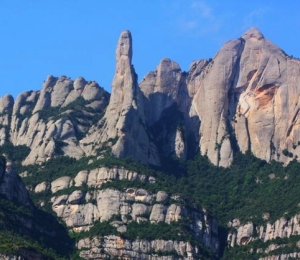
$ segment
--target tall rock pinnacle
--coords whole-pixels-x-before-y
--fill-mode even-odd
[[[89,150],[87,143],[90,143],[91,138],[97,141],[89,152],[93,152],[93,148],[102,147],[108,145],[112,146],[112,152],[115,156],[120,158],[131,157],[139,161],[146,163],[157,164],[158,160],[156,156],[155,146],[150,143],[146,130],[142,93],[137,82],[137,76],[131,63],[132,57],[132,40],[131,33],[126,30],[121,33],[117,46],[116,53],[116,69],[114,78],[112,84],[112,91],[109,104],[107,108],[104,116],[100,122],[98,128],[92,130],[90,135],[82,141]]]
[[[124,123],[126,113],[123,113],[129,111],[131,106],[137,107],[136,101],[134,97],[137,93],[137,81],[135,72],[133,67],[131,63],[132,57],[132,40],[131,33],[126,30],[121,33],[117,46],[116,53],[116,69],[114,78],[112,84],[112,91],[109,105],[107,108],[105,116],[106,120],[106,128],[102,137],[102,142],[106,141],[111,138],[115,138]]]

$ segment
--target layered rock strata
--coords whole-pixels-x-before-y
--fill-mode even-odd
[[[189,242],[177,241],[154,240],[152,241],[138,239],[133,241],[124,239],[120,237],[116,236],[107,236],[101,237],[86,238],[79,241],[77,245],[80,250],[81,248],[80,256],[84,259],[104,259],[111,256],[116,257],[130,259],[153,259],[157,260],[172,259],[197,259],[192,256],[197,255],[198,248],[192,246]],[[164,256],[160,256],[161,252],[164,252]]]

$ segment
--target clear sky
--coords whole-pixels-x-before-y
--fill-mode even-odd
[[[300,0],[294,0],[262,0],[243,1],[230,0],[106,0],[0,0],[0,29],[1,33],[0,50],[0,97],[8,93],[15,97],[23,91],[40,89],[47,75],[59,76],[65,75],[74,79],[81,75],[87,80],[95,80],[103,87],[110,92],[115,65],[115,50],[118,38],[122,30],[127,29],[131,31],[133,38],[133,62],[140,81],[147,72],[155,69],[161,59],[167,57],[179,63],[182,69],[186,71],[193,60],[213,57],[219,49],[226,41],[240,37],[243,33],[251,27],[257,27],[270,40],[283,49],[286,53],[295,57],[300,57]]]

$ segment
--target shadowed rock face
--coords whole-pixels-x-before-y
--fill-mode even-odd
[[[16,202],[27,207],[32,208],[33,206],[28,193],[25,186],[17,174],[14,168],[14,164],[11,162],[6,162],[4,158],[1,155],[0,160],[0,194],[2,195],[9,200],[12,201]]]
[[[155,71],[148,73],[139,85],[145,97],[145,110],[146,120],[149,125],[152,125],[160,119],[162,113],[165,109],[169,107],[176,101],[178,93],[180,81],[182,76],[181,70],[178,64],[170,59],[164,58],[160,62]]]

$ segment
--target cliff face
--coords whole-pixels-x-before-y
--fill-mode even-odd
[[[138,232],[142,232],[147,226],[154,229],[160,224],[170,227],[175,223],[182,223],[190,229],[190,235],[200,243],[210,248],[217,255],[219,251],[218,226],[216,220],[205,213],[192,208],[185,202],[183,198],[175,194],[169,194],[164,191],[153,192],[150,187],[156,184],[156,177],[144,175],[121,167],[102,167],[81,171],[73,178],[63,176],[49,183],[39,183],[34,189],[35,193],[43,194],[51,192],[51,208],[66,224],[69,229],[81,235],[76,247],[80,250],[80,256],[86,259],[113,257],[123,257],[147,259],[152,255],[162,252],[173,260],[175,256],[181,257],[188,256],[196,260],[199,253],[199,246],[187,241],[187,234],[177,226],[176,228],[177,238],[155,239],[148,235],[144,238],[127,238],[133,231],[132,226],[137,225]],[[114,231],[115,235],[108,235],[98,236],[91,233],[97,224],[97,222],[106,223],[107,221]],[[112,184],[119,181],[129,181],[128,188],[123,189],[117,188],[105,188],[105,184]],[[136,181],[142,185],[148,184],[150,190],[131,187]],[[48,201],[39,201],[44,205]],[[156,233],[158,237],[163,234]],[[157,259],[164,259],[159,257]]]
[[[209,68],[203,72],[203,78],[199,81],[196,93],[193,99],[193,108],[201,121],[200,132],[200,149],[202,154],[207,154],[211,161],[222,166],[228,166],[231,162],[234,149],[238,149],[244,152],[249,149],[258,157],[268,161],[272,159],[288,162],[298,154],[297,146],[298,134],[297,124],[298,116],[296,101],[299,95],[299,61],[288,56],[280,49],[266,39],[257,29],[253,28],[248,31],[239,39],[227,42],[221,49],[210,63]],[[287,156],[286,149],[292,153]]]
[[[254,254],[262,260],[272,259],[276,260],[294,258],[299,258],[300,252],[299,254],[300,240],[299,236],[300,228],[300,216],[298,214],[290,218],[283,217],[272,223],[268,221],[268,213],[263,216],[265,224],[256,225],[252,221],[245,224],[240,223],[239,219],[233,219],[228,225],[231,229],[228,235],[227,242],[228,240],[228,247],[232,248],[237,247],[250,246],[250,252],[248,253]],[[252,248],[251,245],[259,240],[261,243]],[[287,253],[287,251],[291,252],[293,253]]]
[[[6,164],[6,168],[3,167],[0,172],[0,194],[2,195],[9,200],[12,201],[16,202],[27,207],[32,208],[33,206],[26,188],[21,181],[14,168],[14,164],[11,162],[7,162]]]
[[[203,155],[207,155],[214,164],[222,166],[229,166],[232,160],[234,152],[251,150],[255,156],[268,161],[273,159],[287,163],[298,155],[298,130],[297,126],[298,114],[297,101],[299,94],[298,82],[300,65],[299,60],[291,58],[275,45],[269,41],[256,29],[252,28],[239,39],[227,42],[212,60],[208,61],[204,60],[193,62],[189,72],[182,72],[178,64],[166,58],[161,61],[156,69],[145,76],[138,86],[134,83],[131,61],[131,50],[128,46],[128,53],[123,58],[117,57],[117,70],[113,83],[112,98],[105,117],[110,118],[111,126],[106,128],[102,133],[111,132],[113,128],[111,139],[116,136],[117,122],[123,122],[123,115],[128,118],[126,107],[136,104],[139,122],[131,125],[139,126],[141,122],[144,127],[143,135],[135,134],[135,136],[143,136],[142,140],[146,140],[141,147],[140,151],[144,154],[153,154],[152,159],[168,151],[169,155],[185,159],[188,151],[197,152],[197,147],[193,147],[192,143],[198,142],[198,149]],[[164,116],[174,105],[181,116],[181,120],[176,127],[168,127],[169,123]],[[119,75],[120,71],[126,72],[126,67],[129,71],[126,75],[130,75],[130,79],[124,86],[130,86],[131,90],[126,92],[126,98],[123,103],[123,78]],[[124,151],[123,156],[127,155],[140,160],[138,156],[125,151],[125,145],[120,142],[113,149],[115,155],[122,156],[115,151]],[[130,140],[129,133],[124,135],[124,140]],[[156,146],[159,151],[150,148]],[[134,95],[136,103],[132,101]],[[127,62],[118,62],[123,59]],[[125,109],[119,105],[124,104]],[[113,116],[112,111],[117,111]],[[147,161],[145,156],[142,161]],[[130,122],[136,122],[131,118]],[[154,131],[158,128],[160,132]]]

